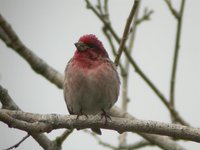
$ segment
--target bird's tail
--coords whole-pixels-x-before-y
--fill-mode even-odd
[[[102,134],[100,128],[91,128],[91,130],[97,134],[101,135]]]

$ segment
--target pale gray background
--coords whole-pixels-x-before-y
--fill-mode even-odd
[[[35,53],[60,72],[64,71],[67,61],[72,57],[75,48],[73,43],[77,41],[80,36],[86,33],[92,33],[97,35],[104,45],[113,60],[108,43],[101,31],[102,24],[91,11],[86,9],[84,1],[73,0],[51,1],[46,0],[40,1],[20,0],[16,1],[8,0],[0,0],[0,12],[8,21],[24,43],[28,47]],[[162,92],[167,97],[169,93],[169,85],[173,52],[175,37],[176,22],[163,0],[145,0],[142,7],[147,6],[155,11],[150,22],[146,22],[139,26],[137,33],[136,44],[134,50],[134,57],[142,69]],[[6,47],[4,43],[0,40],[0,84],[9,90],[9,93],[15,101],[24,111],[47,114],[51,113],[68,114],[64,101],[62,91],[41,76],[32,71],[28,64],[17,54],[12,50]],[[200,53],[199,49],[200,21],[200,11],[199,7],[200,1],[196,0],[186,1],[186,7],[184,15],[180,54],[178,65],[176,93],[176,101],[177,109],[185,119],[195,127],[200,127],[199,113],[200,99],[200,79],[199,81],[200,73]],[[129,107],[129,112],[138,118],[145,119],[169,122],[169,113],[152,91],[131,68],[131,73],[129,83],[129,93],[131,100]],[[122,35],[125,23],[133,2],[129,0],[114,0],[110,2],[110,16],[114,27],[120,36]],[[98,144],[91,136],[81,131],[76,131],[64,142],[63,149],[82,149],[86,146],[97,150],[106,149]],[[26,133],[15,129],[10,129],[4,124],[0,122],[0,149],[6,148],[18,142]],[[118,138],[118,132],[103,130],[102,139],[117,146]],[[42,148],[30,137],[17,149],[31,149],[33,150]],[[200,149],[200,145],[193,142],[179,142],[189,149]],[[128,143],[133,143],[141,138],[134,134],[128,134]],[[48,134],[52,139],[61,133],[61,129]],[[178,8],[179,0],[172,1],[177,9]],[[144,150],[159,149],[155,147],[149,147]],[[120,98],[116,105],[121,104]]]

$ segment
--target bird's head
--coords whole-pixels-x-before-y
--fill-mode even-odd
[[[104,47],[103,46],[102,42],[98,40],[96,36],[92,34],[87,34],[89,35],[85,35],[81,37],[80,37],[79,41],[76,43],[75,44],[75,45],[77,49],[75,53],[75,58],[84,58],[95,59],[101,57],[109,58],[108,57],[108,55]]]

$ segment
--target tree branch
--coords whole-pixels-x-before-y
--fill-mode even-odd
[[[185,150],[184,148],[172,140],[170,138],[156,135],[140,133],[137,133],[141,136],[147,140],[151,143],[156,145],[163,149],[164,150]],[[121,109],[116,106],[114,106],[110,111],[110,115],[116,117],[122,118],[126,118],[131,119],[131,120],[136,119],[136,118],[132,116],[132,115],[127,112],[122,111]]]
[[[115,49],[116,49],[113,42],[111,37],[109,33],[107,31],[106,27],[103,27],[102,30],[108,41],[108,42],[110,45],[113,55],[116,56],[117,54]],[[125,70],[121,62],[119,60],[119,66],[121,73],[122,77],[125,73],[126,74]]]
[[[74,130],[70,130],[66,129],[60,136],[56,137],[57,138],[53,141],[51,142],[55,143],[58,147],[60,147],[61,150],[62,145],[65,140],[73,131]]]
[[[124,50],[125,56],[127,57],[131,64],[135,69],[136,71],[140,76],[154,92],[160,99],[166,107],[175,118],[178,121],[182,124],[184,125],[188,125],[189,127],[189,123],[186,122],[179,114],[170,104],[168,101],[161,92],[154,84],[146,75],[140,68],[131,56],[128,51],[125,45]],[[120,43],[120,39],[114,30],[110,23],[109,23],[105,20],[104,19],[92,5],[88,0],[85,0],[87,4],[87,7],[92,10],[103,23],[107,29],[107,31],[108,29],[118,44]]]
[[[119,149],[123,149],[132,150],[145,147],[148,146],[152,146],[154,145],[146,140],[142,140],[137,142],[136,143],[123,146],[120,146]]]
[[[116,33],[111,26],[110,22],[109,22],[102,16],[98,13],[98,12],[92,5],[89,1],[90,0],[85,0],[86,4],[86,6],[87,8],[92,10],[97,17],[102,21],[105,27],[106,28],[110,31],[114,38],[117,39],[117,42],[120,43],[120,40]]]
[[[126,112],[128,111],[128,104],[130,100],[128,96],[128,85],[129,73],[130,63],[126,56],[125,58],[124,67],[126,74],[125,73],[123,77],[122,75],[122,98],[121,109]],[[141,1],[139,1],[138,7],[135,13],[135,18],[134,16],[132,26],[130,30],[131,32],[130,31],[130,36],[128,46],[128,50],[131,55],[133,49],[135,38],[137,26],[136,21],[138,20],[138,16],[141,4]],[[126,145],[126,141],[127,133],[124,133],[119,136],[119,145],[121,146]]]
[[[22,43],[12,28],[6,21],[0,13],[0,25],[1,31],[5,31],[4,32],[0,32],[0,38],[5,42],[7,46],[11,48],[20,55],[27,61],[34,71],[46,78],[51,82],[55,84],[59,88],[61,89],[63,85],[63,76],[41,59],[29,49]]]
[[[178,12],[174,9],[172,5],[171,0],[164,0],[171,12],[173,16],[177,19],[179,16]]]
[[[127,20],[124,30],[122,38],[120,42],[119,48],[117,54],[116,58],[115,59],[115,63],[117,67],[119,62],[119,61],[125,45],[127,38],[128,40],[128,35],[130,30],[130,26],[133,18],[137,10],[140,0],[135,0],[133,4],[132,8]]]
[[[177,26],[176,41],[174,49],[174,56],[173,61],[172,72],[171,77],[170,92],[170,104],[175,107],[174,105],[175,105],[174,103],[175,83],[177,68],[177,65],[179,53],[180,45],[181,30],[182,26],[182,18],[184,10],[184,8],[185,0],[182,0],[180,11],[178,17],[176,18],[177,20]]]
[[[9,92],[0,85],[0,102],[2,103],[2,107],[3,109],[16,110],[21,110],[12,99],[8,93]]]
[[[144,134],[141,133],[140,135],[152,143],[157,145],[165,150],[182,150],[185,149],[178,144],[172,140],[168,138],[165,138],[161,136],[156,135]],[[34,135],[36,141],[43,147],[49,147],[49,139],[45,137],[41,138],[41,136],[39,135]],[[116,107],[113,108],[116,108],[112,110],[112,115],[119,115],[128,117],[133,118],[130,114],[126,113],[125,113]],[[118,37],[112,28],[108,23],[107,26],[108,24],[107,28],[113,36],[118,43],[120,41]],[[56,76],[56,72],[50,72],[51,69],[46,69],[47,73],[45,74],[40,74],[43,76],[48,80],[50,80],[50,78],[46,77],[48,74],[51,74],[51,76]],[[63,77],[62,78],[58,77],[60,78],[55,78],[55,82],[50,82],[58,86],[62,85]],[[51,67],[47,65],[46,68],[51,68]],[[90,7],[91,7],[90,3],[87,5]],[[2,35],[4,35],[0,33],[0,37]],[[31,58],[34,55],[30,55]],[[29,63],[32,63],[32,61],[29,61]],[[39,136],[41,139],[41,140],[38,138]],[[89,2],[89,1],[86,0],[86,2]],[[58,75],[61,76],[62,76],[62,74]],[[104,21],[103,19],[102,21]],[[6,42],[5,40],[4,42]],[[13,48],[15,48],[14,46]],[[25,48],[24,50],[26,50]],[[106,23],[105,24],[106,26]],[[32,67],[32,64],[31,65]]]
[[[26,136],[22,138],[23,139],[19,141],[19,142],[12,146],[4,150],[10,150],[14,148],[16,148],[24,141],[31,135],[27,134]]]
[[[99,144],[107,148],[113,149],[114,150],[118,150],[118,148],[117,147],[112,145],[109,143],[102,141],[100,137],[98,136],[96,136],[98,135],[93,132],[87,130],[83,130],[87,133],[88,133],[96,139]]]
[[[148,10],[148,8],[145,8],[144,11],[144,13],[142,17],[136,20],[136,24],[138,25],[143,22],[151,19],[150,18],[151,14],[153,14],[153,10]]]
[[[164,149],[169,150],[171,150],[171,147],[177,147],[176,150],[183,150],[183,148],[179,148],[181,147],[173,141],[169,139],[167,139],[163,140],[163,137],[158,136],[154,135],[145,134],[141,134],[141,136],[142,136],[150,141],[154,144],[159,144],[160,147],[164,147]],[[35,139],[42,147],[46,149],[53,145],[55,147],[55,145],[57,144],[52,144],[51,142],[45,135],[41,134],[31,134]],[[115,106],[115,107],[112,108],[111,112],[110,112],[112,116],[123,117],[125,117],[129,119],[134,119],[130,114],[122,112],[120,109]],[[14,103],[11,98],[9,99],[5,99],[5,96],[7,93],[8,95],[7,91],[0,86],[0,99],[2,103],[2,100],[7,101],[12,101],[10,102]],[[30,122],[34,122],[36,120],[29,119],[28,121]],[[13,118],[10,118],[10,122],[12,123]],[[7,114],[8,119],[7,121],[9,120],[9,116]],[[0,113],[0,117],[4,117],[1,115]],[[6,96],[6,97],[10,97],[11,96]],[[171,144],[168,144],[169,143]]]
[[[12,99],[9,95],[6,89],[4,89],[0,84],[0,101],[2,104],[2,108],[12,110],[17,110],[21,111],[21,110],[17,105]],[[54,150],[59,150],[58,146],[57,145],[52,143],[51,140],[49,140],[47,136],[43,134],[31,134],[31,135],[39,144],[39,145],[45,149]]]
[[[133,120],[122,118],[112,117],[112,121],[108,121],[106,125],[104,120],[102,119],[100,115],[96,116],[89,115],[87,119],[85,116],[80,116],[78,120],[75,115],[66,115],[50,114],[46,115],[42,114],[36,114],[19,111],[15,111],[0,109],[0,120],[5,123],[10,127],[12,127],[23,130],[29,133],[37,133],[50,132],[54,129],[59,129],[63,128],[72,129],[76,128],[81,129],[96,127],[106,129],[116,130],[120,133],[127,132],[146,133],[164,135],[174,137],[179,139],[183,139],[198,142],[200,142],[200,128],[196,128],[175,124],[164,123],[153,121],[147,121],[135,119]]]

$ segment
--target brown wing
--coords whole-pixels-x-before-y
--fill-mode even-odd
[[[73,58],[71,58],[67,64],[64,74],[65,74],[64,81],[64,86],[63,84],[64,90],[63,89],[64,93],[64,96],[65,102],[67,106],[67,108],[70,114],[74,114],[70,106],[68,105],[67,100],[68,100],[67,95],[68,90],[67,81],[67,71],[69,67],[69,65],[73,62]]]

